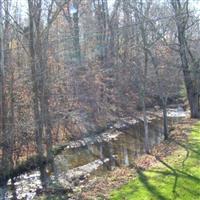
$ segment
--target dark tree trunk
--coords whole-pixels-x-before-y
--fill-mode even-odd
[[[164,136],[164,139],[167,140],[168,138],[168,126],[167,111],[167,98],[163,97],[162,102],[163,116],[163,127],[164,131],[163,129]]]
[[[0,79],[1,83],[0,85],[1,93],[0,91],[1,98],[0,102],[1,130],[3,142],[2,143],[2,171],[9,171],[13,166],[12,158],[13,150],[13,132],[14,114],[13,99],[14,101],[13,94],[13,72],[9,74],[12,78],[11,77],[10,87],[7,87],[6,82],[6,80],[8,76],[9,71],[13,70],[9,61],[10,50],[9,45],[9,37],[8,33],[9,27],[9,22],[8,11],[9,7],[8,2],[4,2],[4,8],[5,12],[3,17],[2,10],[3,3],[1,0],[0,3],[0,8],[1,12],[0,17],[5,19],[4,23],[4,25],[2,20],[1,22],[1,42],[1,54],[0,58],[1,60]],[[6,93],[8,89],[9,93]]]
[[[191,117],[194,118],[200,118],[200,111],[198,99],[199,94],[198,93],[198,87],[195,83],[192,78],[192,74],[191,65],[190,61],[188,57],[190,55],[191,57],[191,52],[187,44],[186,33],[188,22],[189,17],[188,8],[188,0],[186,0],[183,5],[179,0],[172,0],[171,3],[175,13],[177,29],[178,33],[178,40],[180,48],[179,47],[179,52],[181,60],[182,69],[184,77],[185,86],[186,86],[187,95],[190,107],[191,113]],[[193,67],[198,68],[198,65]]]

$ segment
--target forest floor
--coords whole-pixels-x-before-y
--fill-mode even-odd
[[[155,146],[150,155],[145,155],[137,159],[131,168],[117,168],[116,170],[112,171],[101,177],[97,177],[89,182],[83,187],[79,198],[86,200],[92,199],[101,200],[101,199],[122,200],[190,200],[200,200],[200,123],[195,120],[187,119],[177,124],[174,129],[170,134],[170,139],[161,143],[161,144]]]

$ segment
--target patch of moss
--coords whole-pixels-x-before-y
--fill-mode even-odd
[[[118,190],[113,191],[110,196],[110,200],[200,200],[200,123],[197,123],[193,128],[189,136],[188,137],[188,141],[183,143],[177,144],[180,146],[174,153],[163,160],[159,160],[159,164],[155,167],[149,170],[145,171],[137,170],[138,174],[137,178],[131,181],[126,185],[123,186]]]

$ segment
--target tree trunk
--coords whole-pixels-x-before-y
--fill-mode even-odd
[[[38,155],[43,156],[44,153],[42,141],[43,137],[42,136],[43,131],[41,115],[39,105],[39,93],[38,86],[39,88],[38,79],[38,74],[36,70],[38,69],[38,62],[36,54],[36,48],[35,44],[36,40],[35,35],[35,30],[34,25],[35,27],[34,12],[35,11],[34,6],[32,0],[28,0],[29,10],[29,26],[30,30],[29,41],[30,61],[32,76],[32,80],[33,86],[32,84],[33,98],[33,108],[34,112],[35,130],[35,139],[37,147],[37,151]]]
[[[167,110],[167,96],[164,92],[164,90],[162,86],[158,70],[158,66],[156,58],[152,55],[152,53],[148,48],[147,50],[149,55],[150,55],[154,68],[157,81],[158,92],[161,99],[162,104],[163,118],[163,128],[164,138],[165,140],[168,139],[168,127]]]
[[[142,99],[143,113],[144,127],[145,139],[144,137],[145,143],[145,149],[146,153],[149,153],[149,133],[148,122],[146,110],[146,105],[145,101],[146,93],[146,89],[147,73],[148,57],[147,51],[145,50],[144,49],[145,62],[144,77],[143,90]]]
[[[198,101],[198,92],[196,89],[196,87],[193,82],[192,79],[191,71],[189,66],[189,62],[187,56],[186,41],[185,34],[185,30],[179,24],[178,29],[178,38],[180,46],[180,55],[182,64],[182,68],[184,77],[184,81],[186,86],[187,95],[190,107],[191,113],[191,117],[194,118],[200,118],[199,104]]]
[[[164,98],[164,96],[162,102],[163,116],[163,121],[164,135],[164,139],[167,140],[168,138],[168,126],[167,111],[167,98]]]
[[[8,11],[9,7],[8,2],[5,1],[4,4],[5,13],[3,17],[2,13],[2,9],[3,3],[4,2],[0,1],[0,8],[1,12],[0,16],[1,20],[4,16],[4,28],[3,25],[3,21],[1,21],[1,59],[1,68],[0,72],[1,84],[1,107],[1,131],[3,140],[2,149],[2,170],[5,171],[9,171],[13,166],[12,158],[13,150],[13,132],[14,114],[13,99],[14,101],[13,94],[13,74],[11,74],[12,79],[10,85],[11,87],[6,88],[6,81],[7,73],[10,71],[7,69],[11,68],[11,63],[9,63],[10,50],[9,45],[9,36],[8,38],[9,22]],[[7,88],[9,91],[9,93],[6,92]]]
[[[186,0],[184,4],[181,4],[179,0],[172,0],[171,3],[175,13],[177,29],[178,33],[178,40],[180,48],[179,47],[179,52],[181,60],[182,69],[184,77],[185,86],[186,86],[187,95],[190,107],[191,113],[191,117],[194,118],[200,118],[200,111],[198,99],[199,94],[198,93],[198,87],[195,83],[192,78],[192,73],[189,60],[188,57],[191,53],[187,44],[186,33],[188,22],[189,17],[188,4],[188,0]],[[195,66],[196,68],[199,66]]]

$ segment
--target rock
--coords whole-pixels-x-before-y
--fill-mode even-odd
[[[80,181],[85,180],[86,176],[85,178],[85,175],[81,175],[79,178]]]
[[[74,186],[78,186],[79,184],[79,179],[78,178],[74,180],[73,183]]]
[[[160,106],[156,105],[157,106],[154,106],[155,111],[159,111],[160,110]]]
[[[180,104],[177,109],[177,112],[184,112],[184,110],[182,106],[181,108]]]

